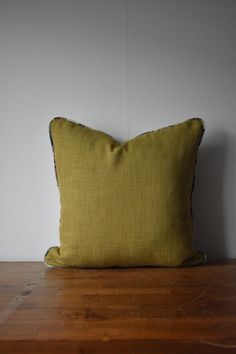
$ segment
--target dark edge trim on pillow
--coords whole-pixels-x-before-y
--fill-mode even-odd
[[[199,145],[200,145],[205,129],[205,123],[203,119],[201,118],[193,117],[195,118],[189,118],[184,120],[184,121],[177,123],[171,124],[167,126],[160,127],[160,128],[144,132],[135,136],[132,138],[126,140],[123,144],[130,141],[134,140],[139,137],[146,134],[151,133],[156,133],[162,130],[167,130],[165,129],[175,127],[177,126],[187,122],[188,121],[196,120],[201,121],[202,125],[203,133],[202,131],[202,136],[200,138]],[[122,146],[122,143],[120,143],[121,144]],[[77,122],[76,124],[78,124]]]
[[[52,119],[49,124],[49,135],[52,149],[53,153],[54,163],[55,177],[56,175],[57,186],[59,187],[58,177],[56,165],[55,152],[53,141],[51,129],[52,125],[52,123],[56,120],[62,119],[75,124],[81,126],[82,128],[87,127],[87,126],[81,123],[78,123],[72,120],[66,119],[68,118],[60,117],[56,117]]]
[[[52,149],[53,153],[54,164],[54,168],[57,184],[57,186],[59,186],[58,179],[57,171],[56,167],[55,152],[53,141],[51,129],[52,125],[52,123],[56,120],[61,119],[58,117],[53,118],[50,122],[49,127],[49,135]]]
[[[196,168],[198,157],[198,153],[201,142],[205,131],[205,122],[200,118],[195,118],[191,119],[194,120],[196,119],[201,121],[202,123],[202,128],[201,135],[200,135],[197,147],[196,156],[194,164],[194,168],[193,179],[191,191],[190,198],[190,210],[192,218],[193,218],[192,204],[192,200],[193,192],[195,184],[196,176]]]
[[[193,192],[194,190],[196,178],[196,169],[198,158],[198,153],[200,145],[202,141],[203,136],[205,132],[206,125],[203,119],[199,118],[192,118],[192,120],[197,119],[201,121],[202,125],[202,129],[201,134],[199,138],[196,154],[196,156],[194,164],[194,172],[193,176],[192,187],[190,197],[190,211],[192,220],[192,224],[194,221],[192,205]],[[201,251],[204,253],[204,259],[202,264],[206,264],[207,262],[207,254],[202,250],[198,250]]]

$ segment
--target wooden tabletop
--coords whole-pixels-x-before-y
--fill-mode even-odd
[[[183,354],[208,353],[236,353],[236,261],[212,262],[206,265],[188,268],[123,268],[103,269],[47,268],[42,262],[0,262],[0,354],[16,353],[51,353],[85,354],[89,353],[104,354],[160,354],[179,353]]]

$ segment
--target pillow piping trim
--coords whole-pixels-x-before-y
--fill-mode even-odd
[[[51,128],[52,128],[52,123],[56,120],[61,118],[58,117],[53,118],[50,122],[49,127],[49,134],[51,146],[53,153],[54,164],[54,168],[57,184],[58,188],[59,186],[58,177],[56,165],[55,152],[53,140]]]
[[[200,135],[197,147],[196,156],[194,164],[194,171],[193,176],[192,187],[190,197],[190,211],[192,220],[192,224],[194,223],[194,219],[193,212],[192,203],[193,195],[196,179],[196,169],[198,158],[199,151],[200,145],[202,141],[204,133],[205,133],[206,127],[205,121],[201,118],[195,118],[199,120],[200,120],[202,124],[202,128],[201,135]],[[203,260],[202,264],[207,264],[207,255],[205,251],[201,249],[199,249],[203,254]],[[195,119],[194,117],[193,119]],[[194,235],[193,236],[194,238]]]
[[[194,118],[187,119],[184,121],[180,123],[174,124],[153,130],[147,131],[143,133],[139,134],[133,138],[127,140],[122,143],[119,142],[110,135],[106,133],[105,134],[109,136],[115,141],[122,145],[139,137],[145,134],[158,132],[159,131],[163,129],[170,128],[180,124],[182,124],[187,121],[196,120],[200,120],[202,124],[202,133],[199,139],[197,150],[198,155],[198,150],[202,140],[205,130],[205,123],[203,119],[201,118],[194,117]],[[55,117],[50,121],[49,126],[49,133],[50,141],[53,153],[54,164],[54,168],[57,184],[58,188],[59,187],[59,183],[58,178],[57,169],[56,165],[55,152],[53,140],[51,128],[52,128],[52,123],[56,120],[62,119],[79,126],[84,127],[91,130],[100,131],[91,128],[81,123],[76,122],[70,119],[68,119],[64,117]],[[192,196],[195,183],[195,170],[197,162],[197,155],[196,156],[196,157],[194,165],[194,171],[192,187],[190,199],[190,204],[192,200]],[[190,208],[191,215],[193,215],[192,212],[192,205]]]

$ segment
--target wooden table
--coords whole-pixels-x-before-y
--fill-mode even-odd
[[[160,354],[179,353],[183,354],[220,353],[236,353],[236,261],[221,261],[198,267],[171,269],[163,268],[100,269],[46,268],[42,262],[0,262],[0,354],[21,353],[48,353],[52,354],[56,353],[85,354],[89,353],[104,354]]]

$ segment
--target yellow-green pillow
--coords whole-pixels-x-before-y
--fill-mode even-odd
[[[68,120],[64,118],[54,118],[50,124],[50,135],[54,153],[56,173],[60,196],[61,207],[60,228],[60,247],[51,247],[45,255],[45,262],[52,266],[101,267],[122,266],[178,266],[198,264],[204,262],[204,251],[192,249],[193,227],[191,202],[198,149],[204,132],[203,120],[196,118],[190,119],[178,124],[142,134],[123,143],[118,142],[108,134]]]

